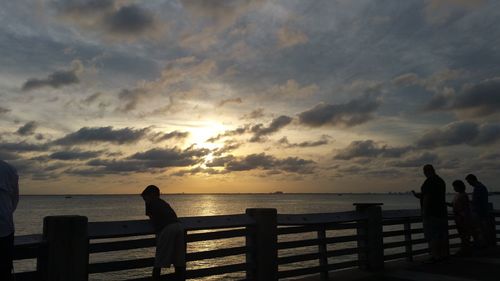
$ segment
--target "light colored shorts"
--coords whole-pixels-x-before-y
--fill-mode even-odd
[[[183,225],[180,223],[173,223],[164,227],[157,237],[155,260],[154,267],[159,268],[170,267],[172,264],[177,267],[185,267],[186,263],[185,259],[186,255],[185,232]]]

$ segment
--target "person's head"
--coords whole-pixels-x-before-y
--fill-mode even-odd
[[[464,193],[466,188],[466,187],[463,181],[459,180],[455,180],[452,184],[455,191],[455,192],[460,193]]]
[[[423,172],[426,177],[428,177],[432,176],[436,174],[434,167],[430,164],[427,164],[423,166]]]
[[[146,187],[141,194],[142,197],[145,202],[148,202],[152,200],[160,197],[160,191],[158,187],[154,185],[150,185]]]
[[[466,180],[469,184],[474,186],[478,181],[477,177],[473,174],[468,174],[465,179],[466,179]]]

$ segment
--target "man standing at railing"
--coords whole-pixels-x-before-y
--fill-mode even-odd
[[[153,272],[152,274],[153,280],[160,280],[161,268],[168,267],[173,264],[175,268],[175,280],[185,280],[186,270],[185,256],[186,252],[185,243],[185,231],[176,214],[169,204],[160,198],[160,191],[158,187],[154,185],[148,185],[141,194],[146,206],[146,214],[150,219],[154,227],[156,234],[156,251]]]
[[[14,229],[13,214],[17,206],[19,200],[18,181],[18,175],[16,169],[2,160],[0,160],[0,280],[5,281],[13,280],[12,274],[13,262],[14,238]]]
[[[447,210],[445,198],[446,189],[446,185],[443,179],[437,175],[433,166],[428,164],[423,167],[423,171],[426,179],[421,187],[421,193],[418,194],[412,191],[415,196],[420,199],[424,232],[425,238],[428,242],[431,256],[430,263],[442,261],[448,257],[448,246],[447,237],[448,233],[447,228]]]

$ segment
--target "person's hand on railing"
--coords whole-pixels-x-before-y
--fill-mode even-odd
[[[413,190],[411,190],[412,193],[416,198],[421,199],[421,193],[417,193]]]

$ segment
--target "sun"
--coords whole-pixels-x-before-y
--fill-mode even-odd
[[[190,139],[191,143],[195,144],[199,147],[207,148],[210,149],[214,149],[220,147],[221,145],[215,142],[208,142],[207,140],[218,135],[219,134],[225,132],[225,126],[217,122],[210,121],[204,123],[199,126],[190,129],[191,136]]]

